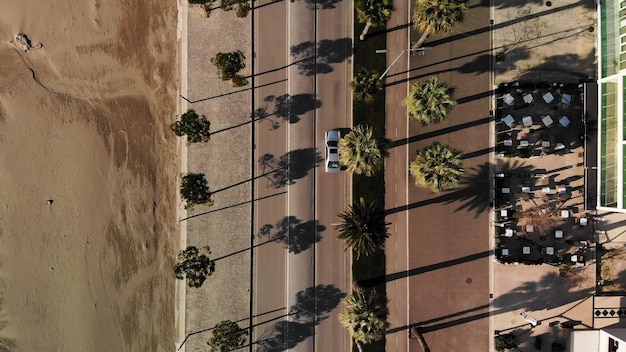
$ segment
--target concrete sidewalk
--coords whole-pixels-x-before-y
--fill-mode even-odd
[[[186,214],[186,218],[179,226],[186,228],[186,244],[200,247],[211,246],[210,259],[223,258],[215,261],[215,271],[200,289],[187,289],[185,296],[185,313],[184,322],[186,334],[211,328],[223,320],[241,321],[240,326],[247,327],[250,314],[250,251],[246,251],[251,242],[251,204],[251,181],[252,173],[250,161],[252,148],[252,140],[250,119],[251,91],[248,87],[234,88],[219,78],[216,69],[209,59],[218,53],[239,50],[244,52],[249,63],[251,56],[251,27],[250,17],[241,19],[235,16],[234,11],[213,10],[209,18],[201,18],[197,6],[191,5],[183,16],[187,16],[187,64],[182,60],[182,64],[187,67],[187,89],[180,94],[187,100],[187,109],[194,109],[200,115],[205,115],[211,123],[211,138],[208,142],[189,145],[186,159],[188,172],[204,173],[211,191],[222,190],[214,193],[214,206],[197,206]],[[184,345],[185,351],[206,351],[206,342],[211,335],[208,331],[190,336]],[[215,40],[215,33],[220,33],[222,40]]]

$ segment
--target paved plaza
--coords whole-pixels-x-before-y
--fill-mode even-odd
[[[593,134],[595,121],[594,115],[584,108],[585,99],[594,100],[595,96],[584,97],[582,83],[596,79],[595,46],[595,1],[558,1],[547,7],[544,2],[526,2],[524,6],[513,6],[511,1],[494,2],[495,100],[495,167],[493,229],[495,254],[492,277],[493,285],[491,305],[492,325],[495,334],[514,333],[522,350],[531,349],[551,351],[559,345],[567,348],[569,329],[613,327],[623,327],[620,298],[595,295],[607,292],[602,277],[612,276],[614,286],[624,282],[623,266],[611,256],[623,258],[621,237],[626,223],[626,215],[596,212],[585,198],[595,197],[595,181],[588,174],[586,153],[595,153],[595,140],[587,134]],[[532,103],[523,101],[528,93],[532,98]],[[573,117],[562,124],[561,116]],[[513,212],[517,212],[516,217],[506,217]],[[508,209],[506,216],[500,209]]]

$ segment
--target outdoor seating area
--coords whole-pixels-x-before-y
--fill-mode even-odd
[[[554,218],[554,229],[543,231],[535,231],[534,225],[519,225],[515,218],[495,226],[498,245],[496,251],[496,256],[501,263],[510,264],[544,264],[559,265],[565,263],[582,266],[595,259],[595,250],[587,239],[589,235],[589,230],[579,223],[581,219],[589,219],[585,213],[582,218],[570,218],[559,220]]]
[[[593,235],[592,217],[585,210],[584,149],[585,127],[582,110],[582,94],[578,86],[550,83],[531,85],[514,82],[500,85],[497,97],[496,126],[496,161],[494,167],[494,219],[496,242],[496,257],[500,262],[508,264],[544,264],[560,265],[565,263],[582,266],[595,259],[595,246],[590,242]]]
[[[494,203],[495,214],[494,219],[495,233],[497,241],[496,256],[501,263],[541,264],[546,263],[556,265],[567,263],[578,265],[584,265],[595,258],[594,247],[590,243],[593,233],[592,223],[594,219],[584,208],[584,181],[581,173],[582,167],[571,167],[568,163],[575,163],[579,157],[577,153],[564,158],[556,156],[536,160],[543,165],[529,165],[516,162],[503,161],[496,164],[494,179],[495,192]],[[552,165],[553,169],[542,168]]]
[[[546,82],[536,85],[515,82],[501,84],[498,89],[496,119],[496,156],[501,157],[519,157],[523,158],[544,157],[550,154],[565,154],[582,145],[585,137],[585,130],[582,107],[584,99],[581,86]]]

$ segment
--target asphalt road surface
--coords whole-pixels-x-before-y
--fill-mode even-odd
[[[347,173],[327,175],[324,171],[324,132],[328,129],[350,127],[350,93],[348,85],[350,74],[352,2],[339,2],[328,8],[314,9],[310,1],[280,2],[256,2],[254,31],[255,71],[255,139],[256,145],[255,224],[259,230],[255,245],[253,302],[254,326],[252,341],[256,341],[256,351],[292,350],[297,351],[345,351],[350,349],[349,334],[339,324],[336,317],[342,306],[340,302],[350,289],[350,258],[341,241],[337,240],[333,224],[337,222],[336,214],[342,211],[350,198]]]

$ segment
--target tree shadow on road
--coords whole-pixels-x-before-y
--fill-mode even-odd
[[[298,66],[301,74],[308,76],[328,73],[333,71],[331,64],[340,63],[352,56],[352,38],[341,38],[336,40],[330,40],[326,39],[322,40],[317,43],[309,41],[291,46],[290,52],[294,61]]]
[[[309,171],[318,165],[323,159],[319,154],[315,148],[308,148],[291,151],[275,159],[274,155],[267,153],[260,157],[258,161],[263,174],[270,182],[270,186],[274,188],[279,188],[294,184],[296,179],[302,178],[308,175]],[[267,172],[268,169],[272,171]]]
[[[270,130],[276,129],[280,127],[282,120],[291,123],[296,123],[300,120],[300,116],[305,114],[310,111],[320,108],[323,104],[319,101],[314,94],[300,94],[294,95],[284,94],[279,96],[270,95],[264,98],[265,106],[257,109],[253,113],[251,117],[253,121],[262,121],[274,116],[278,119],[271,122],[271,126]]]
[[[289,314],[290,320],[277,322],[270,328],[265,330],[254,344],[258,345],[257,346],[256,352],[277,352],[291,349],[314,334],[315,326],[328,317],[328,313],[337,307],[346,294],[333,285],[318,285],[296,293],[296,303],[290,307]]]
[[[336,4],[337,4],[343,0],[304,0],[306,3],[308,8],[312,10],[317,10],[332,9],[336,8]],[[290,0],[293,2],[296,0]]]
[[[317,242],[321,240],[320,232],[325,231],[326,227],[319,224],[318,220],[303,221],[294,216],[287,216],[277,222],[276,225],[266,224],[261,227],[258,234],[259,237],[267,237],[268,241],[282,243],[287,248],[290,253],[298,254],[309,249]]]

